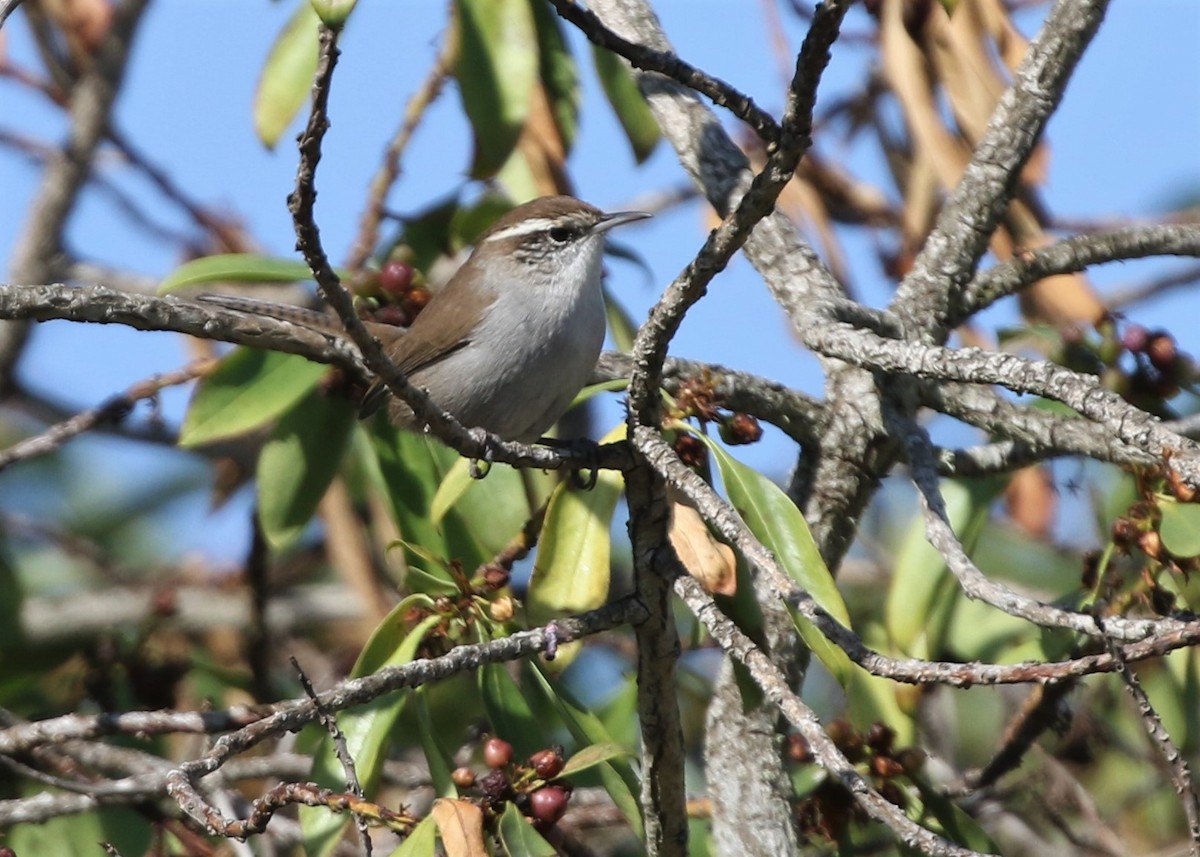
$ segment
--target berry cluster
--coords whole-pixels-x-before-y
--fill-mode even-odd
[[[546,830],[558,822],[566,811],[573,787],[569,782],[558,778],[566,765],[561,746],[538,750],[522,763],[514,762],[514,749],[509,742],[494,736],[486,740],[482,749],[482,758],[489,772],[480,778],[470,767],[460,767],[453,772],[452,780],[459,789],[476,791],[487,809],[497,818],[510,801],[541,830]]]
[[[895,748],[895,731],[882,723],[876,722],[864,733],[857,730],[846,720],[834,720],[825,727],[829,737],[848,760],[861,767],[881,796],[902,809],[907,809],[909,797],[899,780],[903,777],[918,773],[926,760],[924,752],[917,747]],[[868,818],[850,791],[832,777],[821,777],[808,793],[795,802],[794,809],[799,829],[808,835],[837,841],[846,833],[851,822],[865,823]],[[790,734],[785,749],[787,760],[800,765],[809,766],[814,759],[807,740],[798,734]]]
[[[404,327],[409,326],[429,301],[431,295],[422,273],[411,264],[411,252],[402,246],[395,251],[392,257],[378,269],[363,269],[356,272],[350,283],[351,290],[368,306],[367,316],[373,321]]]

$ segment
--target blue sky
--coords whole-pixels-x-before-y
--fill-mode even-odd
[[[248,0],[185,0],[150,5],[116,114],[122,130],[196,199],[239,217],[267,253],[290,254],[294,239],[284,200],[292,186],[296,158],[290,133],[273,153],[257,143],[251,123],[252,93],[269,44],[294,6]],[[1200,196],[1200,6],[1192,0],[1117,0],[1048,131],[1054,155],[1044,196],[1053,212],[1065,217],[1156,215],[1185,194]],[[346,34],[331,106],[333,124],[318,178],[318,215],[327,247],[339,259],[352,241],[365,188],[405,101],[424,75],[435,55],[446,6],[443,2],[384,3],[362,0]],[[785,321],[748,265],[738,258],[686,321],[673,352],[754,371],[816,392],[821,388],[815,361],[790,339]],[[78,408],[90,407],[138,379],[177,366],[188,357],[181,337],[56,323],[39,326],[21,369],[26,382]],[[708,0],[666,0],[655,5],[680,55],[749,93],[765,108],[778,113],[787,81],[772,53],[760,3]],[[574,38],[586,92],[581,131],[570,165],[579,195],[604,208],[626,208],[639,194],[686,180],[665,144],[642,168],[637,166],[598,91],[582,39]],[[398,212],[414,211],[463,183],[471,152],[457,93],[451,85],[414,139],[390,202]],[[638,320],[701,244],[706,224],[702,210],[694,204],[623,232],[620,240],[645,258],[654,277],[614,260],[611,287]],[[145,237],[91,190],[68,228],[68,246],[81,255],[159,278],[178,264],[177,250]],[[241,553],[245,507],[241,502],[211,518],[200,502],[173,512],[178,528],[174,551],[196,548],[227,558]],[[178,454],[149,453],[118,441],[85,440],[75,444],[81,459],[91,443],[104,450],[87,481],[132,488],[145,468],[194,470],[197,466]],[[6,201],[0,212],[0,259],[7,260],[39,176],[19,154],[0,148],[0,182]],[[63,133],[62,116],[35,96],[0,78],[0,127],[55,143]],[[1173,329],[1186,350],[1200,352],[1195,326],[1178,320],[1197,317],[1196,297],[1189,290],[1144,307],[1133,318]],[[854,235],[844,236],[860,295],[878,306],[890,293],[870,246]],[[822,95],[826,100],[859,85],[870,52],[849,44],[837,46]],[[187,219],[153,194],[143,179],[110,158],[99,169],[185,232]],[[817,139],[822,155],[843,161],[869,180],[882,174],[876,152],[864,144],[842,152],[835,138]],[[794,452],[777,437],[738,455],[778,477],[787,472]],[[37,68],[20,12],[5,25],[6,50],[16,63]],[[1111,266],[1092,275],[1102,288],[1129,282],[1147,270],[1164,270],[1180,263],[1153,262]],[[188,394],[176,390],[164,398],[168,420],[180,420]],[[784,11],[785,40],[796,49],[803,27]],[[1001,305],[986,316],[989,325],[1015,322],[1013,307]],[[860,8],[851,13],[847,29],[865,28]],[[605,412],[611,422],[620,418],[615,399]]]

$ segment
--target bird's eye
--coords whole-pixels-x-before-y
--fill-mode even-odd
[[[573,237],[573,231],[566,227],[552,227],[549,232],[550,238],[554,241],[560,243],[564,243]]]

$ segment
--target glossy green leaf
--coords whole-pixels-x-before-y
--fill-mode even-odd
[[[348,400],[329,396],[319,390],[315,390],[282,415],[260,453],[256,475],[259,520],[268,544],[276,551],[286,548],[303,532],[338,470],[356,422],[354,409]]]
[[[596,485],[588,491],[575,488],[568,482],[561,483],[552,496],[546,513],[526,600],[528,622],[532,625],[540,625],[552,619],[602,606],[607,601],[611,569],[610,557],[612,517],[624,486],[623,478],[618,471],[604,470],[597,474]],[[611,443],[626,436],[623,424],[603,439],[601,443]]]
[[[1181,558],[1189,558],[1200,554],[1200,505],[1192,503],[1181,503],[1169,497],[1159,497],[1159,505],[1162,515],[1160,531],[1163,546],[1174,555]]]
[[[569,153],[576,136],[581,98],[581,90],[578,71],[566,40],[560,20],[548,3],[534,1],[531,5],[537,35],[539,64],[538,71],[565,152]]]
[[[885,611],[885,623],[891,643],[901,652],[918,657],[938,657],[960,593],[957,581],[949,571],[943,558],[926,540],[923,517],[918,509],[897,553]],[[972,551],[986,521],[989,507],[1003,483],[996,480],[969,483],[941,482],[941,489],[950,523],[968,553]]]
[[[476,480],[471,474],[471,460],[464,458],[459,458],[451,467],[439,485],[431,502],[430,511],[430,519],[435,525],[440,523],[446,514],[462,497]]]
[[[215,282],[282,283],[310,280],[313,275],[305,262],[293,259],[247,253],[206,256],[188,262],[176,268],[159,285],[158,294],[162,295],[189,286]]]
[[[373,455],[367,469],[380,492],[390,503],[396,525],[405,544],[418,546],[423,553],[406,552],[406,561],[436,578],[447,579],[442,563],[449,559],[459,560],[465,568],[473,568],[491,556],[473,532],[475,528],[489,526],[488,517],[475,521],[452,510],[438,522],[433,521],[430,512],[438,488],[458,458],[457,454],[424,435],[398,429],[389,423],[385,414],[379,413],[368,425]]]
[[[553,709],[575,741],[582,745],[606,745],[614,742],[612,737],[598,717],[577,702],[561,684],[552,680],[538,663],[523,662],[522,675],[526,677],[526,691],[531,694],[538,693],[543,701]],[[603,786],[617,807],[625,817],[636,837],[641,838],[645,830],[641,814],[639,779],[629,759],[614,757],[599,763],[597,770]]]
[[[318,58],[318,33],[319,17],[310,3],[301,3],[272,45],[257,86],[253,108],[254,127],[259,138],[267,148],[273,148],[309,98]]]
[[[530,516],[529,496],[522,471],[505,464],[498,463],[492,465],[483,479],[473,481],[456,501],[451,514],[444,517],[443,525],[448,534],[451,548],[457,551],[455,557],[479,563],[490,559],[503,549],[518,532]],[[456,455],[454,467],[460,459]]]
[[[519,686],[513,678],[505,664],[485,664],[478,671],[479,686],[485,709],[494,734],[512,744],[519,758],[527,757],[534,752],[544,748],[546,741],[546,724],[539,722],[533,713]]]
[[[637,163],[642,163],[648,158],[656,146],[661,135],[659,127],[624,60],[612,52],[593,46],[592,51],[595,68],[605,95],[613,108],[631,146]]]
[[[514,804],[508,801],[499,821],[498,834],[505,857],[554,857],[559,853],[556,848],[544,839]]]
[[[626,757],[632,757],[633,753],[630,749],[615,742],[606,742],[588,746],[575,753],[567,761],[560,776],[568,777],[615,758]]]
[[[730,501],[755,537],[770,550],[790,578],[806,590],[827,613],[845,626],[850,627],[849,615],[841,595],[815,544],[807,524],[799,510],[783,491],[768,478],[734,459],[714,439],[699,434],[713,454]],[[797,628],[807,645],[836,679],[845,687],[852,672],[851,662],[842,650],[829,641],[816,627],[797,613],[792,613]]]
[[[431,714],[428,699],[424,692],[424,688],[418,688],[415,693],[415,703],[417,717],[419,738],[426,760],[435,794],[440,797],[458,797],[458,791],[451,778],[455,766],[451,757],[438,741],[438,730]]]
[[[386,759],[390,733],[413,694],[407,693],[384,695],[363,706],[339,713],[337,723],[343,734],[350,757],[354,759],[359,780],[366,794],[373,795]],[[337,846],[350,819],[322,807],[300,807],[300,817],[307,854],[311,857],[328,857]],[[305,734],[315,736],[309,749],[313,756],[312,779],[323,787],[341,790],[345,788],[345,775],[334,751],[331,738],[314,725]],[[408,663],[412,661],[422,640],[442,619],[433,613],[405,634],[401,643],[376,669]],[[353,678],[367,674],[362,654],[352,673]],[[363,650],[378,655],[381,647],[369,645]],[[383,622],[395,621],[395,609]],[[390,626],[385,634],[392,634]]]
[[[508,159],[518,140],[529,112],[533,90],[538,76],[537,35],[529,0],[455,0],[460,51],[454,69],[464,107],[474,133],[474,152],[471,176],[480,179],[491,177]]]
[[[256,430],[278,417],[306,396],[328,368],[294,355],[249,348],[237,348],[225,357],[215,371],[199,383],[181,429],[179,442],[182,447],[192,447]]]
[[[425,816],[399,846],[390,853],[388,857],[435,857],[436,853],[438,828],[432,816]]]

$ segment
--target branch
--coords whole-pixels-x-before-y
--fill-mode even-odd
[[[1170,770],[1172,783],[1181,800],[1188,823],[1192,857],[1200,856],[1200,795],[1197,794],[1186,758],[1171,738],[1136,675],[1121,656],[1119,648],[1111,638],[1105,637],[1106,644],[1117,665],[1117,671],[1138,708],[1144,727]]]
[[[763,652],[724,615],[709,595],[688,575],[676,578],[675,591],[705,626],[724,651],[746,667],[754,681],[794,728],[806,739],[817,762],[833,778],[851,793],[862,808],[875,820],[885,825],[906,845],[932,857],[978,857],[978,853],[955,845],[921,827],[907,817],[903,811],[876,792],[842,753],[822,728],[814,712],[791,690],[786,677],[767,655]]]
[[[61,250],[63,229],[90,171],[95,150],[107,130],[111,111],[121,85],[132,41],[148,0],[126,0],[115,12],[107,33],[96,53],[93,66],[78,81],[71,98],[68,138],[62,150],[50,162],[32,203],[26,225],[13,250],[9,274],[18,282],[44,282],[54,278],[56,261]],[[27,325],[0,325],[0,391],[12,384],[16,364],[28,334]]]
[[[59,448],[69,440],[100,425],[121,422],[141,399],[155,398],[163,388],[187,383],[209,373],[218,363],[212,358],[197,361],[182,369],[152,377],[130,387],[123,393],[110,397],[100,407],[82,412],[63,422],[56,424],[40,434],[24,439],[0,451],[0,471],[15,462],[47,454]]]
[[[756,105],[750,97],[740,92],[726,82],[712,76],[682,60],[670,50],[658,50],[626,40],[606,27],[596,14],[579,6],[572,0],[550,0],[561,17],[573,24],[596,46],[625,58],[633,67],[646,71],[659,73],[707,97],[716,105],[727,109],[750,126],[769,148],[778,145],[782,130],[771,116]]]
[[[935,228],[925,242],[910,271],[899,286],[891,307],[910,329],[933,341],[943,341],[953,318],[962,317],[955,307],[975,270],[1015,188],[1021,170],[1042,135],[1046,123],[1056,110],[1076,65],[1098,29],[1109,0],[1058,0],[1015,72],[1012,84],[1003,94],[957,186],[939,214]]]
[[[106,324],[120,324],[141,330],[172,331],[249,346],[295,354],[317,362],[335,365],[363,378],[368,372],[357,348],[348,339],[282,320],[247,314],[169,296],[161,298],[118,292],[100,285],[78,288],[61,284],[41,285],[0,285],[0,319],[65,320]],[[599,448],[598,457],[566,449],[559,450],[489,439],[458,426],[450,445],[463,455],[525,467],[553,470],[569,467],[598,467],[623,470],[631,465],[629,454],[617,443]],[[410,387],[417,396],[424,392]]]
[[[956,326],[1001,298],[1013,294],[1044,277],[1081,271],[1093,265],[1138,258],[1163,255],[1200,257],[1200,224],[1179,224],[1169,225],[1149,224],[1075,236],[1036,250],[1025,252],[978,275],[965,289],[959,302],[946,319],[950,327]]]
[[[1110,431],[1116,439],[1159,459],[1170,454],[1173,465],[1190,485],[1200,485],[1200,445],[1164,428],[1160,421],[1099,386],[1096,379],[1058,366],[1047,361],[1033,361],[1012,355],[968,347],[957,349],[888,339],[839,323],[830,308],[813,305],[808,309],[818,319],[803,329],[805,345],[818,352],[864,368],[902,376],[976,384],[996,384],[1018,393],[1031,394],[1061,402]]]
[[[577,616],[555,621],[549,626],[516,633],[504,638],[481,644],[458,646],[444,656],[413,661],[407,664],[383,669],[369,676],[344,681],[315,698],[294,700],[274,706],[273,713],[251,724],[223,736],[201,757],[185,762],[169,773],[166,779],[166,790],[188,815],[207,828],[217,811],[202,797],[196,785],[199,780],[218,770],[230,759],[268,739],[295,731],[320,717],[320,711],[334,712],[361,705],[400,689],[413,688],[492,663],[500,663],[533,656],[546,650],[547,645],[560,645],[626,623],[642,621],[647,612],[636,600],[627,598]]]

